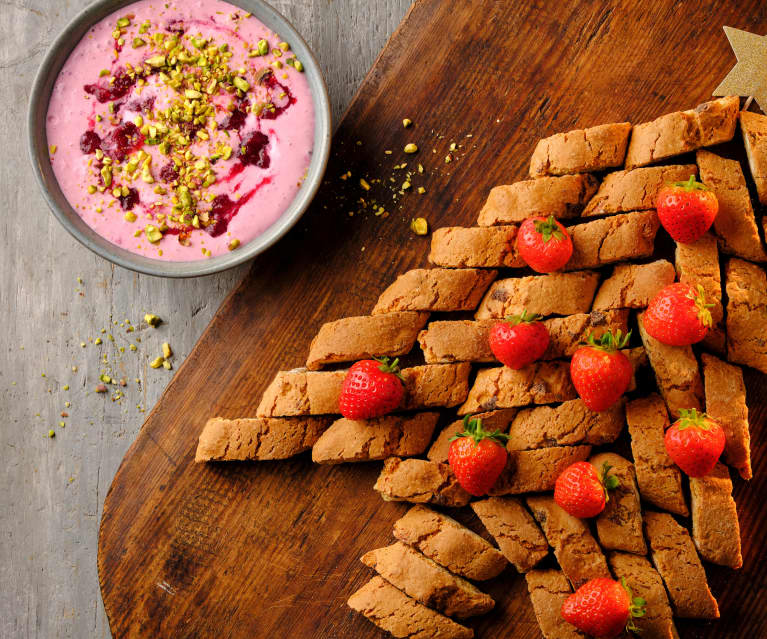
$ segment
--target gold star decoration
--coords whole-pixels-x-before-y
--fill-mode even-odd
[[[724,30],[738,61],[728,74],[714,91],[713,96],[736,95],[746,97],[753,97],[757,102],[762,110],[767,113],[767,36],[762,36],[730,27],[724,25]]]

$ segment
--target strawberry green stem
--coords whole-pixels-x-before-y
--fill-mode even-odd
[[[396,375],[400,380],[404,382],[404,378],[401,374],[399,366],[399,359],[395,358],[390,364],[388,357],[384,357],[380,358],[373,358],[380,363],[379,370],[384,373],[390,373]]]
[[[685,409],[680,410],[680,418],[678,428],[680,430],[684,430],[688,428],[697,428],[703,430],[710,430],[711,426],[709,423],[710,417],[705,413],[700,413],[694,408],[689,410]]]
[[[544,243],[552,239],[559,240],[563,239],[564,235],[558,225],[553,215],[551,215],[544,221],[535,221],[535,230],[542,234]]]
[[[673,186],[681,188],[688,192],[691,192],[697,190],[706,191],[710,190],[706,185],[697,181],[694,174],[691,174],[689,179],[685,181],[681,181],[673,183]]]
[[[449,442],[464,437],[473,438],[475,445],[484,439],[490,439],[503,446],[508,442],[509,436],[499,430],[491,432],[487,431],[482,428],[482,419],[476,418],[466,415],[463,420],[464,430],[450,438]]]
[[[593,333],[589,333],[586,343],[593,348],[609,353],[625,348],[633,331],[630,331],[624,336],[619,329],[613,336],[612,331],[608,331],[598,338],[594,338]]]
[[[542,315],[537,314],[533,313],[532,314],[528,314],[526,309],[523,309],[522,315],[514,315],[506,316],[503,320],[513,325],[516,325],[522,323],[533,323],[538,321],[542,319]]]
[[[713,303],[706,303],[705,292],[702,285],[698,284],[697,289],[690,292],[687,297],[693,300],[696,307],[699,319],[703,325],[709,328],[712,326],[713,322],[712,316],[710,310],[714,305]]]
[[[628,595],[630,601],[629,608],[630,615],[626,625],[626,630],[630,632],[640,633],[641,629],[636,626],[634,619],[643,617],[646,613],[646,600],[641,597],[634,597],[631,589],[628,585],[624,577],[620,577],[620,583]]]

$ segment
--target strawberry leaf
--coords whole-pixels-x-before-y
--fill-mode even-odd
[[[680,431],[685,430],[688,428],[697,428],[706,431],[712,428],[711,423],[713,420],[705,413],[700,413],[694,408],[689,410],[685,409],[680,409],[680,418],[677,423]]]
[[[682,181],[674,182],[673,186],[681,188],[688,192],[691,192],[696,190],[705,191],[710,190],[706,185],[697,181],[694,174],[686,181]]]
[[[586,338],[586,345],[591,347],[609,353],[625,348],[630,338],[632,331],[630,331],[624,336],[619,329],[613,336],[612,331],[608,331],[596,339],[591,331]]]
[[[637,627],[633,620],[636,618],[640,618],[646,614],[646,600],[640,597],[633,596],[632,590],[628,585],[624,577],[620,577],[620,583],[628,595],[630,601],[629,610],[630,614],[626,626],[626,630],[637,634],[641,632],[641,629]]]
[[[538,220],[534,222],[535,230],[542,235],[544,244],[552,239],[559,240],[564,239],[564,234],[558,225],[553,215],[551,215],[544,221]]]
[[[698,284],[696,290],[691,290],[687,297],[693,300],[697,310],[698,317],[702,324],[708,328],[711,328],[713,322],[711,313],[709,309],[715,306],[713,303],[706,303],[705,292],[702,285]]]
[[[506,443],[508,442],[509,436],[497,429],[492,432],[487,431],[482,428],[482,422],[481,418],[474,418],[470,415],[466,415],[463,420],[464,430],[451,437],[448,441],[450,442],[463,437],[468,437],[474,440],[475,445],[484,439],[489,439],[493,441],[497,444],[505,447]]]
[[[380,358],[373,358],[380,363],[379,370],[384,373],[390,373],[396,375],[400,381],[404,383],[404,379],[400,371],[399,364],[399,359],[395,358],[390,364],[388,357],[384,357]]]
[[[528,314],[526,309],[523,309],[522,315],[514,315],[506,316],[504,320],[512,325],[516,325],[522,323],[533,323],[539,321],[543,316],[535,313]]]

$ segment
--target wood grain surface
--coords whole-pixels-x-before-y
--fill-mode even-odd
[[[704,101],[734,62],[721,28],[725,24],[761,33],[767,32],[767,8],[761,2],[589,1],[558,3],[418,0],[371,70],[338,131],[326,181],[312,208],[289,236],[255,262],[249,275],[224,304],[144,425],[115,477],[104,505],[99,547],[99,572],[106,611],[115,637],[232,638],[261,637],[374,638],[382,633],[345,606],[346,597],[371,576],[358,559],[365,551],[389,543],[392,523],[408,506],[382,502],[372,488],[380,463],[326,467],[313,466],[306,455],[283,463],[193,465],[196,438],[208,416],[240,417],[253,414],[260,395],[277,370],[302,365],[312,336],[325,321],[369,311],[381,289],[406,268],[425,265],[429,239],[411,235],[407,220],[421,214],[434,226],[472,224],[491,186],[524,178],[531,150],[539,137],[576,127],[623,120],[639,122]],[[744,546],[744,568],[738,572],[707,566],[707,574],[723,613],[718,622],[679,621],[682,639],[767,636],[763,539],[767,474],[764,466],[767,389],[762,375],[747,370],[755,480],[734,482]],[[539,638],[523,579],[510,569],[484,587],[498,602],[494,612],[470,622],[480,637]],[[391,165],[423,163],[425,193],[392,198],[389,177],[403,178]],[[360,197],[386,207],[388,217],[357,213]],[[405,142],[417,142],[421,151],[414,158],[401,153]],[[461,145],[450,164],[443,161],[452,141]],[[480,531],[474,516],[462,512],[461,518]],[[368,193],[358,187],[361,176],[374,186]],[[403,130],[402,117],[412,118],[416,127]],[[645,379],[640,388],[649,393],[653,384]],[[660,242],[659,253],[668,255],[668,243]],[[723,151],[736,154],[736,144]]]

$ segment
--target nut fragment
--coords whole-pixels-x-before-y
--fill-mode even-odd
[[[410,154],[417,153],[418,149],[417,145],[413,143],[407,143],[404,148],[404,152]]]
[[[158,316],[154,314],[147,313],[144,317],[144,321],[150,326],[154,328],[158,327],[162,323],[162,319]]]
[[[412,231],[417,235],[422,236],[428,234],[428,221],[424,218],[420,217],[412,220],[410,226]]]

